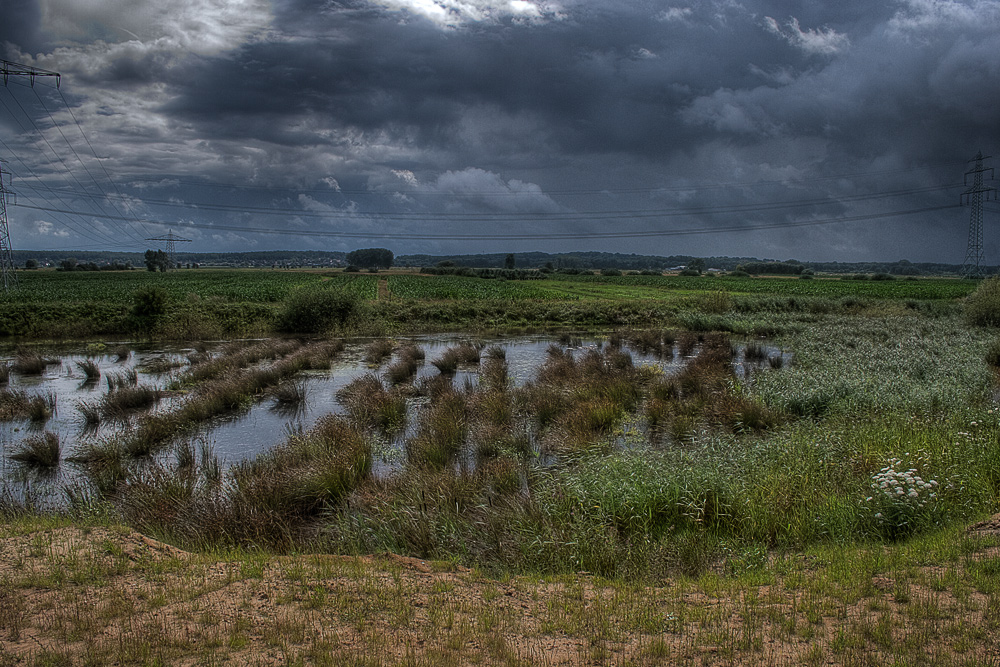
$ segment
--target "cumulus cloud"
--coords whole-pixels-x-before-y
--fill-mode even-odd
[[[99,2],[72,0],[41,0],[42,26],[52,40],[65,43],[91,44],[96,41],[113,42],[134,40],[148,43],[165,37],[187,51],[208,56],[236,46],[252,34],[266,27],[271,20],[270,3],[265,0],[162,0],[155,2],[128,0],[103,0]]]
[[[43,236],[49,236],[59,238],[67,238],[71,236],[70,232],[64,228],[58,227],[51,222],[44,220],[34,220],[34,229],[37,234]]]
[[[390,10],[405,11],[429,20],[442,27],[452,28],[472,22],[496,22],[508,18],[532,21],[553,20],[563,17],[558,7],[550,3],[541,3],[528,0],[372,0]]]
[[[541,190],[539,185],[515,179],[505,180],[498,174],[479,168],[470,167],[463,170],[444,172],[423,183],[412,172],[401,170],[392,172],[403,186],[403,190],[393,190],[394,195],[409,202],[429,200],[436,205],[442,205],[451,211],[472,211],[518,213],[557,213],[563,209]],[[392,188],[391,183],[383,187]]]
[[[783,27],[773,18],[768,16],[764,18],[766,28],[773,33],[782,37],[789,43],[807,53],[821,55],[832,55],[842,51],[849,46],[849,41],[846,35],[841,34],[830,28],[810,29],[802,30],[798,18],[792,17]]]

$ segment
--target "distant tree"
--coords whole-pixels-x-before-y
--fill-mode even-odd
[[[704,259],[700,258],[695,258],[689,261],[686,267],[689,270],[695,271],[699,273],[705,272],[704,271],[706,267],[706,263]]]
[[[157,272],[155,271],[166,272],[170,267],[170,263],[168,255],[163,250],[147,250],[144,255],[144,262],[149,272]]]
[[[25,263],[25,269],[31,270],[33,269],[37,269],[39,265],[37,260],[33,259],[28,259]]]
[[[505,258],[504,269],[514,269],[516,265],[514,253],[508,253]]]
[[[392,251],[384,248],[370,248],[368,249],[360,249],[347,253],[346,260],[349,264],[364,268],[389,268],[393,265],[394,257]]]
[[[147,287],[138,290],[133,295],[133,303],[132,314],[138,327],[143,330],[151,330],[166,313],[169,296],[165,290],[159,287]]]
[[[77,260],[71,257],[65,259],[60,262],[59,269],[63,271],[72,271],[76,270],[77,266]]]

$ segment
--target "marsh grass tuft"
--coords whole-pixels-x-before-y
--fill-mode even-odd
[[[40,435],[29,436],[22,441],[14,453],[9,456],[10,459],[34,466],[50,468],[58,465],[60,459],[61,447],[59,436],[55,433],[47,431]]]
[[[101,398],[97,406],[103,419],[108,419],[120,421],[126,421],[134,412],[147,409],[155,405],[161,400],[163,392],[153,387],[143,386],[116,385],[116,389],[108,392]]]
[[[430,361],[439,371],[443,375],[454,375],[458,367],[460,360],[460,356],[455,348],[448,348],[437,358]]]
[[[395,341],[387,339],[380,339],[371,342],[365,349],[364,361],[369,364],[378,365],[391,356],[396,347]]]
[[[403,395],[394,390],[387,390],[375,374],[370,373],[356,379],[338,392],[337,398],[345,408],[352,422],[362,428],[375,428],[388,433],[394,433],[404,429],[406,422],[406,401]]]
[[[106,381],[109,392],[114,392],[120,389],[132,388],[138,386],[138,373],[136,369],[128,369],[121,372],[107,374]]]
[[[290,381],[282,384],[277,387],[274,392],[274,396],[277,406],[282,407],[291,407],[303,405],[307,398],[307,391],[305,381]]]
[[[97,361],[92,359],[87,359],[76,363],[77,367],[84,373],[85,379],[85,383],[95,383],[101,378],[101,372]]]
[[[43,374],[48,366],[62,363],[57,359],[51,359],[43,357],[40,353],[25,351],[19,351],[15,357],[11,366],[13,371],[22,375],[39,375]]]
[[[181,367],[185,365],[183,361],[166,356],[157,356],[145,360],[135,368],[146,373],[160,375]]]
[[[33,421],[45,421],[54,413],[56,405],[56,398],[54,394],[37,395],[29,393],[23,390],[0,389],[0,421],[10,421],[20,419],[29,419]]]
[[[401,384],[407,382],[412,381],[418,370],[418,361],[415,357],[407,356],[401,356],[398,360],[389,365],[384,375],[391,385]]]
[[[460,392],[450,391],[439,396],[421,416],[416,435],[408,439],[405,444],[409,460],[414,465],[441,468],[452,462],[465,442],[467,434],[466,399]]]

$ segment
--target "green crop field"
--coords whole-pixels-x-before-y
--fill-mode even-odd
[[[952,299],[965,296],[975,289],[977,282],[961,280],[924,278],[911,280],[849,280],[825,278],[808,280],[781,277],[683,276],[640,276],[555,275],[550,279],[553,284],[560,285],[569,293],[577,293],[581,290],[590,290],[596,294],[603,290],[612,293],[623,294],[623,288],[638,288],[694,292],[701,291],[725,291],[736,293],[837,298],[848,296],[883,299]]]
[[[414,276],[392,275],[388,280],[390,292],[395,297],[406,300],[492,300],[549,299],[568,298],[556,290],[550,289],[541,281],[509,281],[457,276]]]
[[[0,303],[14,303],[101,302],[115,304],[130,304],[137,290],[155,287],[163,288],[172,299],[217,299],[230,302],[248,302],[271,303],[279,302],[294,288],[319,283],[323,277],[313,273],[257,270],[200,270],[178,271],[164,274],[138,270],[126,272],[75,272],[25,271],[18,274],[19,288],[0,294]]]
[[[453,275],[385,274],[232,269],[226,270],[184,270],[168,273],[19,271],[19,287],[0,295],[0,336],[31,338],[67,338],[140,333],[145,336],[175,338],[233,335],[260,335],[288,327],[284,314],[291,298],[331,290],[356,302],[355,318],[341,322],[341,332],[418,331],[424,329],[498,329],[529,326],[594,327],[633,326],[672,319],[680,326],[741,332],[773,331],[769,312],[840,312],[861,306],[887,308],[892,304],[918,309],[954,307],[977,286],[973,281],[930,279],[872,281],[759,277],[602,276],[553,274],[542,280],[505,280]],[[153,288],[163,295],[162,313],[153,318],[135,318],[138,295]],[[298,322],[318,320],[310,314]]]

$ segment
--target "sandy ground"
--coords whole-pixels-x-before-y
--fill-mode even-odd
[[[0,541],[0,665],[121,664],[203,665],[339,664],[556,664],[887,664],[894,655],[923,656],[928,664],[995,663],[1000,657],[996,628],[1000,620],[1000,607],[995,599],[928,567],[916,572],[878,571],[858,591],[827,574],[810,578],[810,567],[789,578],[758,585],[725,585],[719,577],[671,582],[656,587],[604,582],[585,574],[554,578],[517,578],[499,581],[451,564],[387,555],[355,558],[325,555],[277,557],[254,553],[192,554],[121,528],[18,530]],[[1000,537],[999,515],[969,528],[971,536]],[[999,561],[995,545],[977,554],[975,563]]]

